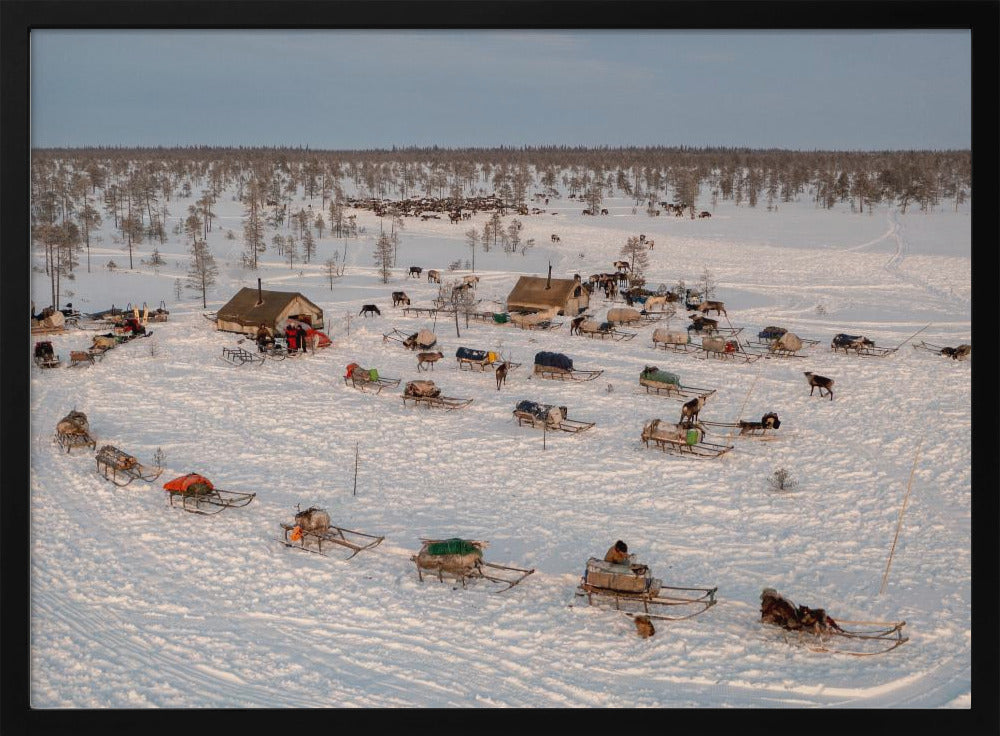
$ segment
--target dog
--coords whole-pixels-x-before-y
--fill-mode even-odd
[[[644,615],[634,616],[634,620],[638,635],[642,638],[649,638],[655,634],[655,629],[649,616]]]
[[[439,352],[421,352],[417,354],[418,365],[417,366],[418,370],[431,370],[424,367],[425,364],[430,365],[432,369],[434,364],[443,357],[443,353]]]
[[[832,402],[833,396],[832,387],[834,383],[833,379],[817,375],[811,372],[804,372],[808,382],[811,387],[810,396],[812,396],[814,389],[818,387],[821,390],[819,395],[822,399],[824,389],[826,390]]]
[[[377,305],[371,304],[364,305],[359,313],[359,316],[365,316],[382,315]]]

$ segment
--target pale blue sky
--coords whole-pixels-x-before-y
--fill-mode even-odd
[[[316,149],[389,148],[395,146],[603,145],[726,146],[807,150],[971,149],[971,31],[578,31],[186,30],[36,30],[31,33],[31,129],[33,146],[306,146]]]

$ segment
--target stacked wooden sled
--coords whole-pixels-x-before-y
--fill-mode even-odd
[[[421,405],[429,408],[433,407],[444,408],[448,410],[463,408],[473,403],[474,398],[458,398],[441,395],[441,390],[432,380],[415,380],[406,383],[402,397],[405,407],[409,401],[415,406]]]
[[[163,471],[163,467],[152,467],[143,465],[133,456],[112,445],[103,445],[95,456],[97,471],[106,479],[119,486],[126,486],[135,480],[142,480],[146,482],[151,482],[159,477]]]
[[[380,393],[383,388],[398,386],[402,379],[381,376],[375,368],[363,368],[356,363],[352,363],[347,366],[344,378],[345,384],[365,392]]]
[[[456,538],[444,539],[431,539],[421,538],[422,548],[410,559],[415,563],[419,580],[423,581],[425,573],[429,573],[443,583],[445,577],[459,581],[464,589],[468,582],[479,580],[502,586],[491,592],[502,592],[511,588],[533,573],[534,569],[505,566],[487,562],[483,558],[483,552],[489,544],[485,541]]]
[[[292,523],[280,523],[284,535],[279,541],[285,546],[329,557],[329,550],[338,548],[350,550],[350,554],[344,559],[349,560],[361,552],[376,547],[384,540],[384,536],[369,534],[331,524],[329,514],[325,509],[310,506],[308,510],[297,512]]]
[[[257,495],[253,492],[240,492],[224,490],[216,487],[208,478],[196,473],[190,473],[167,482],[163,487],[169,495],[169,504],[173,507],[178,506],[188,512],[204,515],[216,514],[228,508],[247,506]]]
[[[703,428],[695,424],[663,422],[659,419],[651,419],[644,424],[641,439],[647,449],[651,444],[667,453],[688,457],[708,458],[721,456],[733,448],[733,446],[710,442],[704,439],[705,434]]]
[[[664,371],[655,366],[645,366],[639,377],[639,384],[644,387],[647,393],[654,393],[674,398],[685,399],[700,397],[706,398],[715,393],[717,389],[710,389],[683,385],[680,381],[680,377],[676,374],[668,371]]]
[[[519,426],[528,425],[534,427],[541,427],[550,431],[562,431],[570,433],[578,433],[594,427],[596,422],[589,422],[574,420],[567,417],[567,407],[561,407],[525,400],[518,403],[513,411],[513,415]]]
[[[572,360],[564,354],[545,351],[541,351],[535,355],[534,364],[534,375],[540,378],[555,380],[562,380],[585,381],[594,380],[602,374],[604,370],[585,370],[575,369]]]

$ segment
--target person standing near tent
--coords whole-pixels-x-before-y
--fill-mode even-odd
[[[286,325],[285,331],[288,353],[294,353],[297,348],[297,333],[294,327],[290,323]]]
[[[264,323],[261,323],[257,331],[256,340],[260,352],[264,352],[266,348],[269,344],[273,344],[274,341],[270,331]]]
[[[297,344],[303,353],[307,353],[307,334],[306,330],[302,324],[299,324],[296,329],[296,334]]]

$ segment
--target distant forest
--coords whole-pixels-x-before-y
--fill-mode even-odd
[[[134,248],[144,242],[153,244],[153,264],[159,256],[154,244],[166,242],[168,216],[181,218],[173,233],[188,241],[196,258],[213,226],[215,201],[225,190],[233,189],[244,207],[243,236],[247,267],[256,269],[258,254],[266,250],[267,227],[294,226],[293,241],[272,239],[281,252],[302,246],[308,261],[313,229],[339,236],[356,234],[348,210],[360,200],[404,200],[423,197],[449,201],[456,210],[470,197],[496,197],[503,209],[525,214],[527,203],[547,197],[574,197],[596,214],[607,197],[626,197],[652,217],[665,208],[695,216],[698,209],[711,209],[721,200],[771,210],[780,204],[808,198],[820,209],[847,203],[851,212],[862,214],[883,203],[926,211],[951,205],[956,209],[971,197],[972,151],[792,151],[773,149],[658,147],[401,148],[346,151],[259,147],[101,148],[33,149],[30,158],[32,245],[45,250],[45,270],[52,278],[55,297],[62,277],[71,278],[85,251],[89,270],[89,250],[98,228],[109,218],[132,266]],[[309,223],[291,206],[300,193],[322,201],[319,217]]]

